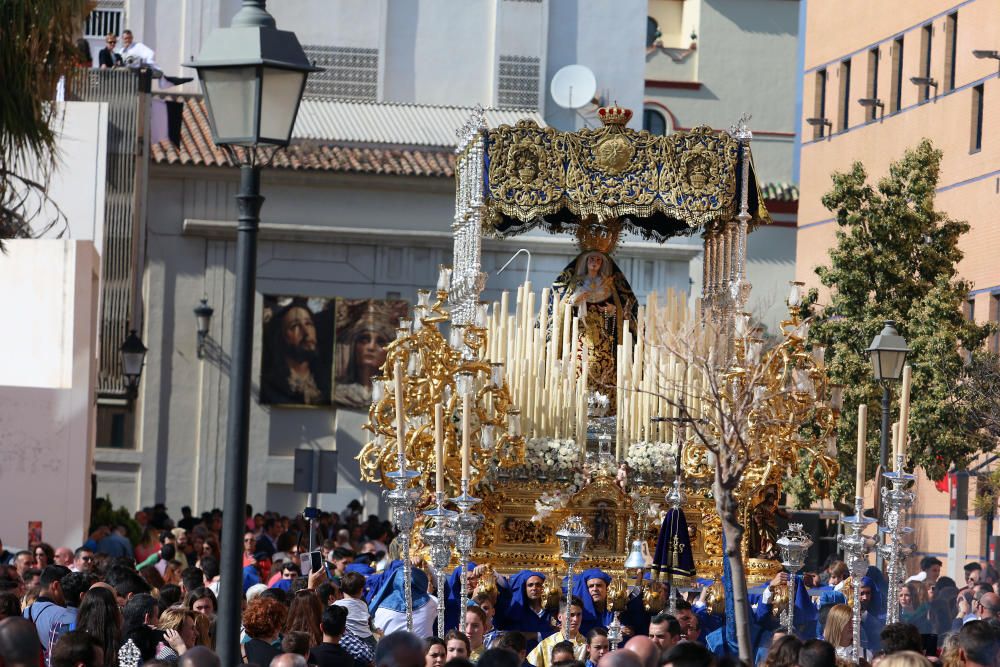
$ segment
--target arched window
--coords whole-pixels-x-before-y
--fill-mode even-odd
[[[661,33],[658,26],[658,22],[651,16],[647,16],[647,24],[646,45],[647,49],[653,46],[657,39],[661,37]]]
[[[643,129],[654,135],[663,135],[667,134],[667,123],[665,117],[661,112],[654,109],[645,108],[643,112]]]

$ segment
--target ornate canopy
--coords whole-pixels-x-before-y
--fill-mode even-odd
[[[495,237],[510,237],[540,226],[552,232],[574,232],[583,219],[604,223],[619,219],[624,228],[660,242],[733,220],[740,211],[741,158],[745,145],[726,132],[715,132],[705,126],[660,137],[624,127],[632,113],[616,106],[599,110],[604,127],[569,133],[541,127],[529,119],[487,131],[484,232]],[[770,223],[751,164],[747,201],[753,224]]]

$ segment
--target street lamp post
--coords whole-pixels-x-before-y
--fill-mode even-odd
[[[240,188],[236,196],[238,209],[236,260],[236,278],[225,467],[220,596],[218,602],[216,645],[223,666],[240,663],[239,634],[241,625],[243,508],[246,504],[252,343],[254,324],[254,302],[259,214],[263,199],[260,193],[260,147],[276,150],[289,144],[307,75],[316,70],[309,62],[294,33],[277,29],[273,17],[265,11],[266,0],[243,0],[241,10],[234,16],[230,27],[213,30],[197,60],[188,65],[198,70],[214,140],[240,167]]]
[[[910,350],[904,338],[898,334],[893,320],[887,320],[883,329],[872,341],[867,351],[870,356],[875,380],[881,384],[883,389],[882,404],[882,424],[880,446],[880,465],[884,471],[888,468],[888,440],[890,429],[890,383],[898,382],[901,378],[907,355]]]
[[[870,356],[874,377],[881,385],[883,390],[881,406],[881,426],[879,460],[883,474],[888,468],[888,456],[890,427],[890,402],[891,398],[890,385],[901,379],[907,355],[910,350],[905,340],[896,330],[894,321],[887,320],[882,331],[874,337],[867,351]],[[880,550],[876,553],[879,570],[883,568],[883,558]],[[876,489],[876,498],[881,490]]]

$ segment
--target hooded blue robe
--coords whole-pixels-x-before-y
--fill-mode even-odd
[[[507,631],[534,632],[539,633],[541,640],[550,635],[556,630],[553,614],[543,608],[541,615],[537,614],[531,609],[527,599],[525,588],[528,579],[534,576],[540,577],[543,581],[547,578],[543,573],[529,570],[523,570],[510,577],[506,585],[501,585],[495,612],[494,624],[497,629]]]

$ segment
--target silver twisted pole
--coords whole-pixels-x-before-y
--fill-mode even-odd
[[[424,511],[424,516],[433,520],[433,525],[424,528],[421,534],[429,547],[431,564],[434,570],[436,583],[436,588],[439,600],[438,613],[437,636],[443,638],[445,631],[445,606],[444,602],[445,580],[445,572],[451,560],[451,548],[456,538],[455,520],[458,513],[444,508],[445,494],[442,490],[436,493],[436,508]]]
[[[460,556],[461,569],[460,576],[460,593],[459,626],[461,631],[465,632],[465,610],[468,598],[468,591],[467,572],[471,553],[475,545],[477,532],[483,523],[484,517],[480,514],[469,511],[482,500],[469,494],[469,480],[464,478],[461,482],[461,495],[451,500],[460,510],[456,520],[457,525],[456,546]]]
[[[868,526],[875,523],[874,519],[864,516],[864,502],[862,497],[855,497],[855,515],[841,519],[849,531],[838,538],[839,545],[844,549],[846,561],[852,577],[852,637],[851,658],[855,664],[859,664],[862,656],[861,641],[861,603],[860,598],[861,580],[868,567],[868,554],[872,551],[874,540],[862,534]]]
[[[881,553],[887,561],[887,576],[888,582],[886,624],[899,622],[900,610],[898,600],[900,586],[903,582],[903,561],[912,551],[912,545],[903,542],[903,538],[913,532],[912,528],[903,524],[904,514],[914,503],[915,493],[906,489],[907,485],[914,481],[915,476],[903,471],[904,455],[896,455],[895,472],[886,473],[885,477],[893,488],[883,487],[882,496],[886,508],[883,524],[879,531],[887,536],[888,542],[880,545]]]

